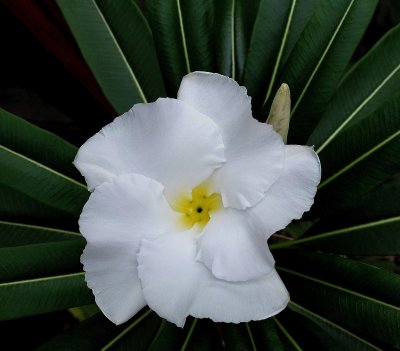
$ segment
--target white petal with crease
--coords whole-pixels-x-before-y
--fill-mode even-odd
[[[273,270],[275,262],[268,248],[267,241],[262,232],[257,232],[252,229],[247,222],[245,212],[232,209],[224,209],[213,214],[211,219],[205,228],[198,240],[198,250],[197,259],[204,263],[211,271],[215,277],[229,281],[245,281],[265,275]]]
[[[251,100],[245,88],[238,85],[234,80],[222,75],[204,72],[194,72],[183,78],[178,94],[178,98],[210,118],[219,126],[225,147],[225,155],[227,163],[213,174],[212,181],[214,191],[221,193],[223,201],[225,207],[233,207],[239,209],[244,209],[252,206],[261,200],[268,189],[278,178],[283,168],[283,142],[281,137],[273,130],[271,126],[264,123],[260,123],[253,119],[251,109]]]
[[[249,119],[252,119],[251,102],[251,98],[247,95],[247,91],[245,87],[239,86],[237,82],[230,78],[216,73],[200,72],[194,72],[185,76],[182,81],[178,92],[177,99],[181,100],[213,120],[220,128],[224,143],[227,148],[234,144],[236,135],[241,132]]]
[[[223,166],[215,171],[211,178],[211,185],[214,191],[220,193],[225,207],[231,207],[239,209],[245,209],[253,206],[265,196],[265,193],[279,177],[283,169],[284,157],[284,145],[280,136],[269,125],[260,123],[254,120],[249,120],[246,126],[236,138],[235,144],[226,149],[225,153],[227,161]]]
[[[164,187],[156,181],[141,175],[135,174],[129,174],[116,177],[96,188],[83,208],[79,221],[80,231],[88,242],[98,243],[101,242],[108,243],[135,240],[145,237],[154,237],[175,228],[178,221],[179,215],[171,209],[163,194]]]
[[[215,278],[203,264],[195,260],[196,252],[195,233],[183,232],[163,236],[155,240],[142,240],[141,246],[138,256],[138,270],[146,302],[160,316],[182,327],[188,315],[201,318],[210,318],[216,322],[231,322],[236,323],[267,318],[278,313],[285,308],[289,300],[289,296],[287,291],[275,270],[265,276],[245,282],[228,282]]]
[[[271,187],[262,201],[254,207],[247,211],[250,222],[255,230],[261,230],[269,236],[275,232],[284,228],[294,219],[300,219],[304,213],[310,209],[314,201],[314,199],[321,176],[321,172],[319,160],[317,155],[311,147],[295,145],[287,145],[285,148],[285,164],[283,172],[281,176],[275,184]]]
[[[186,193],[205,179],[225,161],[223,142],[217,126],[213,121],[179,100],[160,98],[156,102],[147,104],[137,104],[129,111],[116,119],[87,141],[79,150],[74,163],[84,176],[91,190],[115,176],[123,174],[136,173],[142,174],[158,181],[166,187],[167,191],[174,194],[178,192]]]
[[[82,212],[79,222],[81,232],[86,239],[88,243],[81,258],[86,273],[85,279],[95,296],[96,302],[105,315],[112,321],[117,324],[123,323],[140,310],[145,304],[137,270],[137,255],[141,237],[155,237],[170,230],[176,226],[177,220],[177,214],[171,210],[163,195],[163,188],[158,182],[143,176],[135,174],[117,176],[97,187],[91,195]]]
[[[131,242],[125,243],[121,242],[107,245],[103,244],[99,246],[89,243],[86,247],[81,257],[81,261],[84,267],[86,273],[85,277],[88,287],[92,289],[96,303],[108,319],[118,325],[125,322],[133,316],[142,308],[146,305],[143,295],[137,271],[137,262],[135,253],[138,249],[138,242]]]

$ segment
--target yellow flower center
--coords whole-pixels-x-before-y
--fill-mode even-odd
[[[201,184],[192,190],[192,195],[191,199],[186,197],[181,197],[170,206],[176,211],[182,213],[180,220],[180,225],[185,229],[191,228],[195,225],[201,230],[208,222],[210,218],[210,213],[217,210],[222,207],[221,195],[215,193],[209,194],[206,184]]]

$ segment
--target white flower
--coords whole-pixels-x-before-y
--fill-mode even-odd
[[[310,208],[320,179],[319,159],[311,147],[286,145],[270,125],[252,119],[251,101],[244,88],[228,77],[198,71],[184,77],[176,99],[162,98],[153,103],[136,105],[129,111],[116,119],[87,141],[80,149],[74,163],[84,176],[92,193],[81,214],[80,229],[87,242],[82,258],[88,286],[93,290],[98,305],[105,315],[116,324],[125,322],[147,304],[162,317],[182,327],[188,315],[225,322],[239,322],[264,319],[276,314],[286,307],[290,297],[274,267],[274,260],[267,246],[267,239]]]

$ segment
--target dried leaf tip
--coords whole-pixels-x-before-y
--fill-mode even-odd
[[[269,114],[266,123],[270,124],[278,134],[280,134],[285,144],[287,143],[287,137],[289,128],[291,103],[289,86],[287,84],[283,83],[278,90],[273,100]]]

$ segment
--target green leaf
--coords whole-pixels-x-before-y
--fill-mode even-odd
[[[342,80],[341,84],[337,87],[337,92],[327,108],[321,120],[308,140],[308,144],[316,146],[319,154],[347,127],[369,115],[384,103],[388,97],[399,91],[400,77],[400,50],[396,49],[400,40],[400,25],[398,25],[390,31],[357,63],[351,69]]]
[[[351,334],[354,339],[350,339],[348,334],[343,334],[345,329],[330,321],[314,314],[315,320],[309,319],[302,314],[292,308],[292,302],[289,302],[288,308],[286,309],[275,318],[283,325],[290,336],[302,350],[308,350],[341,351],[344,350],[381,350],[368,342],[355,336],[355,334]],[[288,344],[287,349],[293,349],[293,345],[291,348]],[[309,310],[301,309],[303,313]],[[310,314],[306,314],[307,317],[311,316]]]
[[[86,189],[86,186],[36,161],[14,151],[0,144],[0,163],[2,167],[2,173],[0,173],[0,184],[7,186],[25,194],[34,199],[51,207],[64,211],[73,215],[77,215],[81,212],[83,205],[87,200],[89,194]]]
[[[182,344],[182,340],[181,330],[171,323],[170,323],[162,319],[160,326],[151,343],[148,348],[148,351],[169,350],[173,351],[177,349]]]
[[[63,174],[76,180],[81,180],[82,178],[77,170],[72,163],[78,150],[79,149],[56,135],[38,127],[11,113],[1,108],[0,109],[0,145],[12,150],[15,152],[42,163],[51,168]]]
[[[130,325],[123,329],[106,344],[100,348],[101,351],[111,350],[115,351],[136,350],[147,350],[148,345],[149,345],[157,332],[162,321],[160,317],[148,310],[149,315],[144,314],[141,316],[145,319],[140,320],[137,315],[133,317],[133,324],[131,320],[126,323]]]
[[[321,250],[339,253],[366,255],[396,255],[400,253],[400,240],[396,234],[399,230],[399,222],[397,218],[400,212],[400,179],[395,178],[391,181],[383,184],[379,186],[342,211],[334,213],[333,217],[325,217],[321,219],[306,233],[309,238],[305,238],[304,245],[317,248]],[[289,245],[301,244],[296,240]],[[336,219],[341,218],[340,222]],[[277,245],[281,246],[282,242]]]
[[[84,281],[79,259],[86,242],[81,238],[73,240],[0,248],[0,298],[2,302],[0,308],[0,320],[12,319],[59,310],[71,307],[89,304],[93,301],[91,292]]]
[[[0,247],[9,247],[23,245],[43,243],[48,242],[74,240],[81,240],[82,238],[81,233],[56,228],[46,227],[16,222],[0,221]]]
[[[201,1],[193,0],[150,0],[146,2],[149,21],[152,29],[157,50],[160,60],[162,70],[166,83],[169,96],[175,96],[183,76],[193,71],[214,71],[213,30],[213,4],[212,0],[205,0]]]
[[[324,171],[320,189],[325,187],[339,177],[344,176],[361,162],[371,155],[383,149],[393,140],[398,138],[400,129],[400,94],[396,94],[380,108],[359,122],[352,125],[335,138],[319,155],[320,160]],[[379,164],[374,164],[373,168],[379,167]]]
[[[303,350],[300,346],[298,342],[293,336],[290,331],[289,332],[287,328],[282,322],[282,321],[275,316],[276,317],[272,317],[273,320],[277,327],[277,328],[284,337],[286,341],[286,349],[298,351],[302,351]]]
[[[375,188],[364,196],[359,198],[359,201],[351,206],[347,207],[345,211],[339,214],[344,218],[343,222],[348,223],[360,224],[368,220],[378,220],[397,216],[400,212],[400,204],[399,200],[400,196],[400,178],[398,177],[390,181],[382,184]],[[330,228],[338,228],[337,220],[334,226],[331,225]]]
[[[180,350],[183,351],[204,351],[209,350],[222,351],[223,349],[221,343],[220,337],[217,333],[216,323],[206,319],[189,319],[186,323],[185,327],[183,331],[184,341]],[[175,348],[171,348],[171,351],[179,349],[180,345],[176,345]],[[158,349],[164,351],[164,348]]]
[[[253,109],[259,112],[266,104],[268,99],[274,94],[273,88],[277,78],[303,30],[307,22],[312,15],[318,0],[301,1],[299,0],[261,0],[259,6],[252,34],[247,58],[245,64],[242,80],[253,100]]]
[[[89,351],[124,350],[128,349],[141,350],[146,350],[152,338],[156,333],[161,321],[159,317],[150,310],[146,308],[135,315],[132,319],[120,326],[116,326],[111,322],[101,313],[99,313],[88,319],[82,322],[72,329],[54,338],[39,348],[40,351],[51,350],[67,351],[72,349],[78,351]]]
[[[58,226],[62,227],[66,224],[72,221],[76,221],[76,217],[63,211],[42,203],[27,195],[6,186],[0,183],[0,218],[5,220],[14,221],[22,221],[31,223],[48,225],[52,223],[57,223]]]
[[[295,245],[300,245],[324,251],[345,254],[370,255],[400,255],[400,239],[398,234],[400,230],[400,216],[396,216],[380,220],[342,228],[330,231],[319,233],[299,239],[282,242],[270,245],[270,249],[275,249],[289,247]]]
[[[120,326],[116,326],[109,321],[104,315],[100,313],[82,322],[74,328],[56,337],[38,349],[39,351],[52,350],[69,350],[73,349],[77,351],[82,350],[86,351],[97,350],[105,351],[108,350],[133,350],[137,351],[144,350],[150,351],[201,350],[213,350],[217,351],[221,349],[216,343],[215,333],[212,330],[214,324],[206,320],[197,321],[197,319],[189,318],[183,330],[170,323],[163,320],[147,308],[135,315],[132,319]]]
[[[400,298],[398,292],[400,288],[400,277],[393,273],[378,269],[378,268],[345,258],[302,250],[295,250],[279,250],[273,253],[277,261],[277,268],[290,292],[293,300],[323,317],[363,335],[367,335],[373,340],[380,341],[386,344],[395,345],[400,345],[400,335],[398,331],[400,320]]]
[[[86,190],[86,186],[71,177],[77,174],[72,169],[72,161],[77,149],[60,138],[28,123],[0,108],[0,165],[2,169],[0,176],[0,184],[23,194],[47,206],[63,211],[72,215],[78,215],[87,199],[89,194]]]
[[[215,43],[216,53],[217,71],[222,74],[231,77],[239,82],[242,74],[250,42],[251,34],[253,26],[259,6],[259,0],[250,1],[240,0],[217,0],[215,3],[215,26],[216,36]]]
[[[85,242],[81,236],[81,239],[39,244],[0,248],[0,283],[15,282],[26,279],[32,279],[47,276],[79,271],[81,269],[80,258],[85,245]]]
[[[221,350],[221,342],[216,332],[216,324],[215,324],[209,320],[204,319],[198,320],[199,319],[188,318],[188,319],[183,330],[170,323],[163,320],[157,333],[154,337],[150,345],[146,350],[151,351],[164,351],[171,350],[169,351],[182,350],[180,351],[188,350],[192,351],[199,350],[214,350],[216,351]]]
[[[323,330],[333,338],[338,345],[338,349],[345,347],[354,351],[376,351],[381,349],[375,346],[366,340],[358,336],[352,332],[313,312],[309,310],[298,304],[292,300],[288,304],[289,309],[302,315],[315,323],[314,326],[315,329],[321,328]]]
[[[277,325],[272,318],[269,318],[264,320],[255,322],[250,322],[249,325],[251,331],[253,335],[257,349],[264,350],[284,351],[290,349],[289,345],[285,344],[285,337],[280,333]]]
[[[319,2],[314,14],[305,28],[290,56],[277,83],[285,82],[289,85],[293,101],[291,125],[289,133],[290,143],[297,143],[304,144],[319,120],[328,103],[335,91],[340,79],[369,23],[377,4],[377,0],[327,0]]]
[[[0,299],[2,302],[0,306],[0,320],[6,320],[19,318],[68,308],[78,306],[90,304],[94,302],[93,295],[86,285],[83,271],[75,273],[47,276],[32,279],[18,280],[4,283],[0,283]]]
[[[324,177],[320,185],[314,209],[319,213],[331,214],[338,208],[346,208],[359,201],[360,197],[365,195],[398,171],[400,167],[400,160],[398,156],[400,152],[400,94],[396,94],[391,100],[376,111],[359,122],[349,127],[344,131],[324,149],[320,156]]]
[[[248,323],[234,324],[223,324],[222,333],[226,345],[226,349],[234,351],[245,350],[253,351],[257,350],[252,332],[252,329]]]
[[[58,5],[73,34],[86,61],[90,67],[103,91],[117,112],[122,113],[126,111],[136,103],[143,102],[150,102],[165,94],[164,87],[150,29],[145,18],[134,1],[128,0],[111,1],[107,0],[57,0]]]

